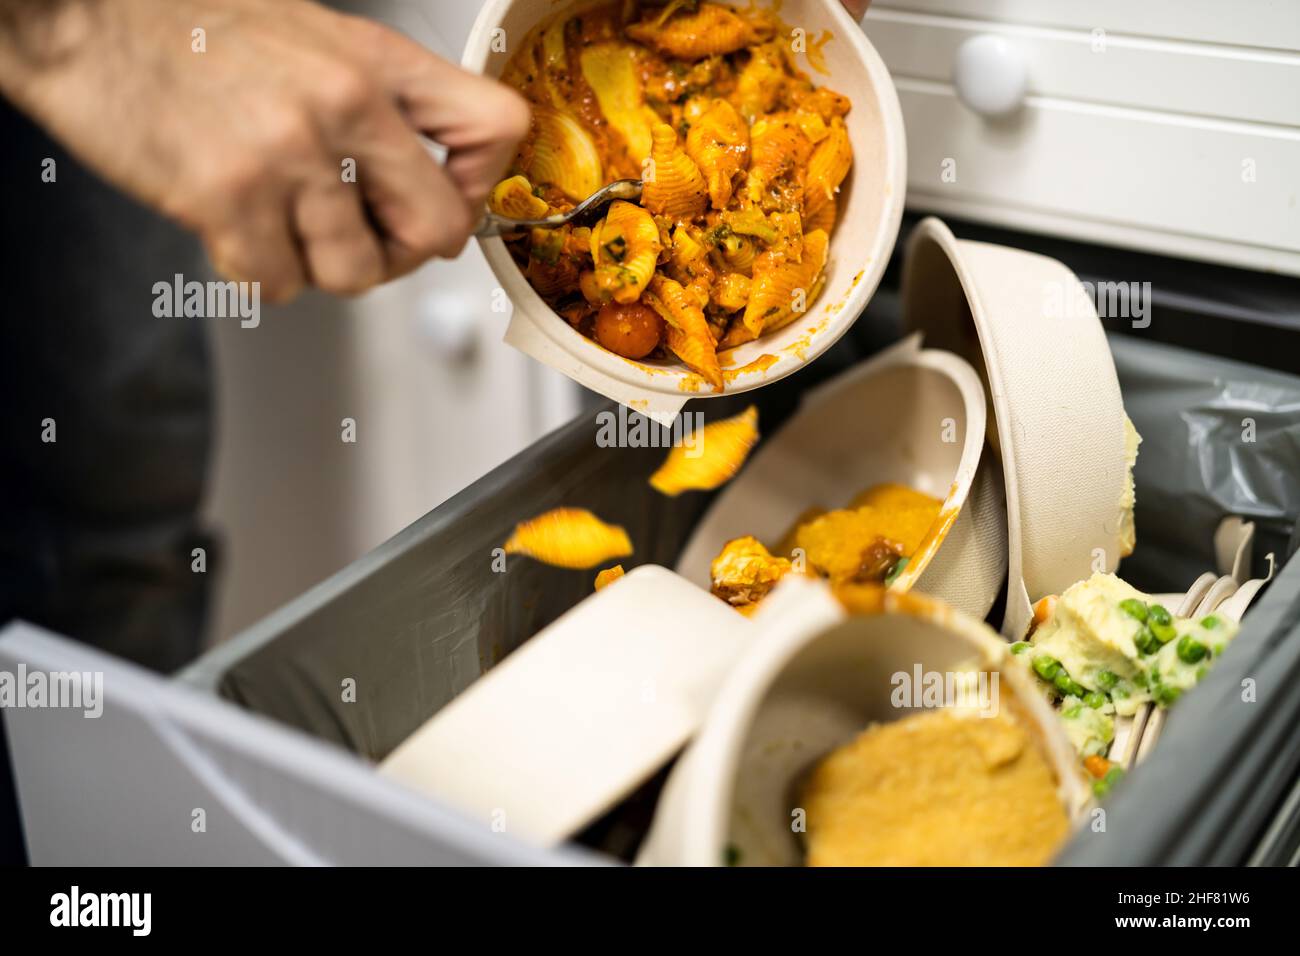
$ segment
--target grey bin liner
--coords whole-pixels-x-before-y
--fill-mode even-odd
[[[663,448],[609,449],[596,446],[596,412],[615,408],[602,403],[522,452],[349,567],[253,627],[210,652],[180,676],[247,708],[378,761],[477,677],[592,591],[594,572],[561,570],[512,556],[504,573],[493,572],[493,554],[520,521],[557,506],[584,507],[626,528],[637,550],[624,568],[650,562],[671,566],[712,495],[692,492],[670,500],[653,491],[645,480],[663,459]],[[1239,513],[1258,521],[1260,543],[1283,559],[1300,507],[1300,379],[1125,336],[1111,337],[1127,411],[1145,439],[1136,472],[1138,547],[1121,571],[1134,585],[1152,591],[1181,589],[1213,564],[1212,534],[1222,516]],[[1155,755],[1106,805],[1111,822],[1104,839],[1085,832],[1070,846],[1062,862],[1157,862],[1180,846],[1205,854],[1211,845],[1184,841],[1198,806],[1203,815],[1212,797],[1250,738],[1260,748],[1294,725],[1300,705],[1300,562],[1294,562],[1261,602],[1236,642],[1202,687],[1180,704]],[[755,393],[687,405],[712,420],[756,403],[763,432],[770,433],[792,412],[801,391],[839,372],[872,351],[880,339],[865,321],[812,367]],[[1259,803],[1275,791],[1258,783],[1271,757],[1256,753],[1252,777],[1232,776]],[[1259,674],[1259,703],[1237,706],[1239,681],[1246,674]],[[1243,417],[1256,421],[1255,443],[1242,443]],[[346,679],[355,680],[356,702],[345,702],[342,687]],[[1261,829],[1257,804],[1250,825]],[[1278,775],[1288,769],[1279,749]]]

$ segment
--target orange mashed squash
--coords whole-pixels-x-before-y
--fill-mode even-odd
[[[1048,863],[1070,827],[1051,768],[1026,728],[1004,710],[990,718],[937,709],[869,728],[851,742],[832,752],[814,769],[804,789],[802,803],[806,813],[806,864],[812,866],[1034,866]]]

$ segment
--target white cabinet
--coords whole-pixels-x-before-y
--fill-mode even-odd
[[[909,151],[909,207],[990,223],[1262,270],[1300,273],[1300,3],[1251,0],[1234,4],[1156,0],[1080,4],[1053,0],[899,0],[873,5],[864,25],[896,80],[907,126]],[[975,110],[993,93],[1015,88],[1016,71],[1024,73],[1020,107],[1002,116]]]

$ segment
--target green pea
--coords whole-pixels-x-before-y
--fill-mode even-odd
[[[1077,717],[1081,714],[1082,706],[1077,704],[1070,707],[1063,709],[1061,713],[1062,717],[1066,719],[1072,719]]]
[[[1117,765],[1111,768],[1104,777],[1093,782],[1093,793],[1100,799],[1106,797],[1110,791],[1124,776],[1124,772],[1122,768]]]
[[[1188,664],[1195,664],[1201,661],[1208,653],[1206,645],[1198,641],[1190,635],[1184,635],[1178,642],[1176,649],[1176,654],[1181,661]]]
[[[1096,682],[1099,688],[1103,691],[1110,691],[1115,687],[1119,680],[1117,675],[1107,670],[1100,670],[1096,676]]]
[[[1034,671],[1043,679],[1049,682],[1053,681],[1061,669],[1060,662],[1048,655],[1041,655],[1033,659],[1032,666]]]
[[[1220,627],[1222,623],[1220,619],[1214,615],[1208,615],[1202,619],[1200,623],[1203,628],[1213,630]]]
[[[1148,682],[1146,677],[1143,673],[1139,672],[1133,676],[1132,681],[1134,685],[1145,690],[1148,686]]]
[[[1121,601],[1119,604],[1120,609],[1130,616],[1139,621],[1145,623],[1148,619],[1148,608],[1146,604],[1140,600],[1135,598],[1129,598]]]
[[[1092,709],[1098,709],[1103,706],[1107,699],[1105,695],[1100,692],[1094,691],[1087,694],[1083,699],[1085,704]]]
[[[1150,655],[1155,653],[1159,650],[1161,643],[1152,632],[1149,626],[1143,625],[1140,629],[1134,639],[1134,643],[1138,651],[1143,655]]]
[[[1053,680],[1054,686],[1065,695],[1072,695],[1077,697],[1081,697],[1087,693],[1086,689],[1070,678],[1070,676],[1063,669],[1058,671]]]
[[[1013,655],[1020,655],[1029,649],[1032,646],[1029,642],[1022,641],[1013,643],[1010,647],[1010,650]]]
[[[1154,697],[1157,704],[1163,707],[1168,707],[1173,705],[1181,695],[1181,690],[1175,687],[1171,687],[1166,685],[1162,685],[1155,690]]]
[[[1162,605],[1152,605],[1150,609],[1148,625],[1152,633],[1161,644],[1166,643],[1176,637],[1176,631],[1169,613]]]

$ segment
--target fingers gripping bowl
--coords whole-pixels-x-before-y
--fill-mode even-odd
[[[853,158],[837,192],[830,188],[825,210],[796,207],[789,256],[825,264],[780,317],[783,323],[743,323],[743,306],[727,322],[719,308],[696,309],[715,321],[704,339],[695,329],[686,349],[661,349],[637,360],[608,350],[552,308],[560,303],[535,268],[532,285],[501,238],[480,239],[487,259],[514,309],[506,341],[589,387],[666,423],[690,397],[748,390],[790,374],[825,351],[855,320],[881,278],[898,231],[904,190],[905,160],[902,122],[897,98],[882,61],[836,0],[788,0],[780,8],[781,25],[764,34],[790,68],[808,75],[811,85],[790,79],[791,89],[825,88],[847,93],[852,103],[842,117],[829,108],[827,129],[842,130]],[[493,0],[484,7],[467,44],[464,66],[499,78],[511,73],[514,58],[532,42],[544,58],[547,28],[585,11],[597,11],[609,4],[587,3],[561,7],[547,0]],[[689,132],[691,117],[681,126],[689,99],[692,111],[722,98],[745,105],[737,90],[736,68],[751,55],[742,49],[720,68],[718,86],[703,81],[681,93],[680,102],[634,102],[631,109],[651,131],[649,143],[635,130],[643,127],[620,120],[633,133],[616,138],[598,175],[595,187],[629,172],[641,175],[640,163],[658,148],[654,140]],[[704,177],[705,209],[698,217],[672,208],[660,220],[660,249],[648,258],[660,266],[656,299],[671,319],[680,282],[668,273],[677,230],[696,238],[722,213],[737,213],[740,199],[722,201],[729,185],[736,194],[753,187],[752,162],[747,167]],[[536,105],[534,140],[548,129],[560,130],[581,124],[568,100]],[[765,210],[766,218],[758,227],[765,237],[750,237],[756,251],[769,253],[782,240],[780,210]],[[570,178],[575,161],[539,163],[522,154],[533,178]],[[601,107],[614,114],[616,105],[590,102],[584,113],[590,128],[612,127]],[[662,184],[672,175],[679,150],[648,168]],[[761,123],[790,112],[778,96],[767,112],[750,117]],[[554,54],[580,71],[582,54],[602,44],[558,53]],[[599,265],[603,247],[583,233],[588,249],[596,248],[589,271]],[[638,224],[628,209],[622,232],[633,238]],[[570,301],[576,306],[598,293],[593,276],[584,295]],[[632,297],[606,280],[609,299]],[[809,138],[829,139],[827,130],[815,129]],[[630,270],[648,285],[652,273]],[[726,290],[715,282],[715,298],[726,299]],[[630,330],[635,345],[645,345],[636,328]],[[814,180],[816,166],[810,156],[805,164]],[[543,199],[525,191],[520,202]],[[721,351],[711,366],[705,353]],[[647,44],[658,42],[649,34],[640,35]],[[661,122],[676,119],[676,129]],[[810,256],[800,256],[808,243]]]

